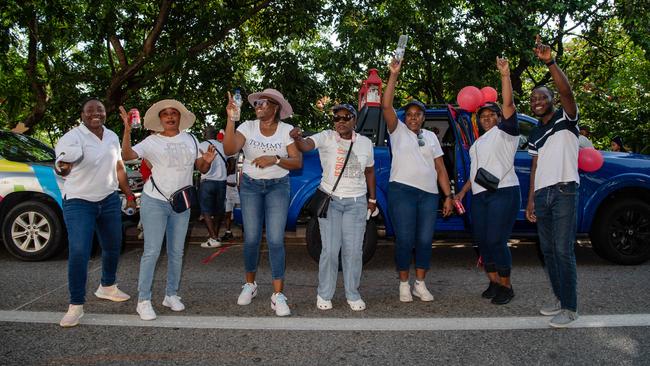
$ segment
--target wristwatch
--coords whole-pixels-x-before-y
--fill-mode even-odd
[[[275,165],[278,165],[280,163],[281,159],[282,158],[278,155],[276,155],[276,158]]]
[[[368,202],[371,203],[375,204],[377,203],[376,199],[370,198],[368,198]]]

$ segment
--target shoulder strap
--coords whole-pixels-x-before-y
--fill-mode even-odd
[[[151,178],[149,178],[152,183],[154,187],[162,196],[168,200],[170,199],[166,197],[160,190],[155,183],[154,178],[153,180],[153,176],[153,175],[149,177]]]
[[[333,193],[336,189],[346,167],[349,160],[350,154],[351,154],[354,142],[351,142],[350,147],[347,153],[345,161],[340,174],[337,179],[334,185],[331,193]]]
[[[225,158],[219,151],[215,145],[213,144],[208,140],[205,141],[207,142],[214,147],[215,147],[215,149],[223,161],[226,165],[227,167],[227,162]]]

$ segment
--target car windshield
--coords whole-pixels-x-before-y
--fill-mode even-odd
[[[0,131],[0,157],[11,161],[22,162],[53,162],[55,158],[54,150],[37,140],[24,135],[12,133],[10,132]]]

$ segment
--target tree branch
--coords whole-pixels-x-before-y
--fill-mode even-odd
[[[123,48],[119,40],[116,35],[110,35],[107,41],[108,43],[109,41],[115,51],[117,57],[119,62],[122,69],[126,68],[128,65],[125,53]],[[110,51],[110,46],[109,49],[109,57],[112,59]]]

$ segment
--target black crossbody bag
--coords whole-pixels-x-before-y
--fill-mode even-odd
[[[337,179],[331,193],[328,194],[319,189],[317,189],[312,202],[315,202],[312,207],[314,207],[313,212],[317,217],[322,218],[327,218],[327,214],[330,203],[332,199],[332,195],[336,189],[339,183],[344,171],[346,167],[351,153],[354,142],[351,142],[350,147],[347,153],[345,161],[340,174]]]
[[[195,187],[191,185],[186,186],[176,191],[169,196],[171,197],[166,197],[157,186],[152,175],[150,179],[154,187],[161,195],[167,199],[171,206],[173,211],[177,213],[181,213],[192,207],[192,202],[195,200],[197,195]],[[193,136],[190,136],[195,145],[196,151],[198,155],[198,147],[195,140]]]

